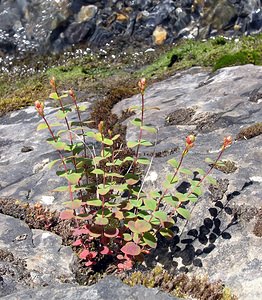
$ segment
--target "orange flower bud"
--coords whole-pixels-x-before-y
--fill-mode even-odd
[[[40,116],[44,116],[44,106],[43,102],[41,102],[37,100],[36,102],[35,100],[35,107]]]
[[[102,122],[101,120],[100,123],[98,125],[98,130],[101,134],[103,132],[104,124],[103,120]]]
[[[146,85],[146,79],[145,78],[141,78],[139,82],[138,81],[138,86],[140,90],[141,94],[142,93],[145,91]]]
[[[228,136],[224,138],[223,147],[224,148],[225,148],[231,145],[232,143],[232,137],[230,136]]]
[[[50,84],[53,89],[57,88],[56,87],[55,77],[52,77],[50,80]]]

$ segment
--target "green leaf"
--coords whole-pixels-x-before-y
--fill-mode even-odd
[[[40,123],[37,127],[37,131],[38,131],[48,128],[47,124],[45,123]]]
[[[183,217],[188,220],[189,218],[190,220],[190,213],[187,209],[179,207],[177,210],[177,213],[181,215]]]
[[[150,219],[150,223],[153,225],[160,225],[160,223],[159,218],[155,218],[154,216],[153,219],[151,215],[147,215],[149,216],[144,216],[144,219],[149,222]]]
[[[142,204],[142,199],[137,199],[139,200],[130,199],[132,200],[129,200],[131,204],[135,207],[140,207]]]
[[[175,208],[177,207],[178,203],[178,199],[172,196],[172,195],[168,195],[164,197],[163,200],[169,205]]]
[[[179,193],[181,192],[177,192],[176,191],[175,196],[179,201],[179,202],[183,202],[188,200],[187,195],[188,194]]]
[[[120,136],[120,134],[115,135],[112,139],[112,141],[113,141],[117,140]]]
[[[105,138],[102,140],[102,143],[108,145],[108,146],[112,146],[113,145],[113,141],[111,139]]]
[[[109,222],[109,220],[107,218],[98,216],[97,218],[96,216],[95,223],[97,225],[103,225],[104,226],[108,224]]]
[[[144,220],[138,220],[134,221],[129,221],[127,225],[132,232],[139,233],[143,233],[151,230],[152,227],[150,223]]]
[[[209,164],[214,164],[214,161],[212,159],[208,158],[207,159],[206,157],[205,162]]]
[[[217,185],[217,180],[212,177],[213,176],[208,175],[207,177],[206,175],[206,178],[210,184],[215,185]]]
[[[185,168],[181,168],[180,167],[179,172],[185,174],[192,176],[193,174],[194,173],[190,170]]]
[[[82,204],[82,201],[78,199],[76,199],[72,201],[63,202],[63,206],[64,204],[67,208],[76,209],[80,208]]]
[[[164,237],[168,239],[172,239],[174,236],[173,230],[172,232],[171,230],[167,228],[163,228],[159,230],[159,233]]]
[[[82,176],[82,174],[80,173],[73,173],[71,174],[64,174],[64,176],[70,183],[74,185],[74,184],[78,184],[79,181]]]
[[[89,131],[84,134],[84,135],[91,138],[95,138],[95,132]]]
[[[124,176],[126,180],[126,182],[128,185],[132,185],[136,184],[139,180],[139,179],[138,175],[134,174],[127,174]]]
[[[103,188],[98,188],[98,190],[97,190],[99,194],[103,196],[104,195],[105,195],[110,191],[110,187],[107,187]]]
[[[105,173],[106,178],[107,177],[110,177],[123,178],[124,176],[120,174],[112,172],[113,173]]]
[[[147,126],[143,126],[140,128],[150,133],[157,133],[157,129],[153,127],[149,126],[145,125]]]
[[[198,198],[198,196],[192,193],[193,194],[191,194],[187,197],[190,202],[195,203],[197,202]]]
[[[78,110],[82,112],[87,110],[87,106],[83,105],[79,106],[78,105]]]
[[[69,191],[69,189],[68,185],[66,186],[61,186],[54,189],[53,188],[53,192],[62,192]]]
[[[60,161],[60,159],[56,159],[58,160],[54,160],[49,163],[48,164],[48,168],[51,169],[56,163]]]
[[[155,191],[151,191],[150,194],[151,197],[153,198],[157,198],[161,197],[161,194],[160,193]]]
[[[124,212],[124,215],[125,219],[132,219],[137,217],[136,214],[135,214],[131,212],[127,211],[128,212]]]
[[[171,185],[177,183],[178,182],[178,178],[176,175],[174,178],[174,174],[167,174],[166,179],[167,177],[167,180]]]
[[[149,232],[145,232],[143,236],[143,240],[145,244],[146,244],[150,247],[152,248],[156,248],[157,244],[157,241],[155,237]]]
[[[104,158],[108,158],[112,156],[112,150],[110,148],[106,148],[102,151],[101,152],[101,156]]]
[[[199,173],[200,175],[204,176],[206,173],[203,169],[199,168],[198,167],[195,171]]]
[[[124,240],[127,241],[127,242],[132,240],[132,236],[130,234],[126,233],[124,233],[123,236]]]
[[[137,146],[139,143],[136,141],[128,141],[127,144],[128,149],[129,148],[133,148]]]
[[[150,142],[146,140],[141,140],[140,143],[142,146],[151,146],[154,145]]]
[[[125,157],[125,158],[123,162],[132,161],[134,161],[134,158],[129,156]]]
[[[201,187],[200,187],[194,186],[196,187],[192,187],[192,193],[197,194],[195,195],[200,196],[202,194],[202,190]]]
[[[95,168],[97,169],[92,170],[90,173],[97,175],[104,175],[105,172],[101,169]]]
[[[57,93],[54,92],[50,94],[49,97],[50,99],[59,100],[59,97]]]
[[[67,150],[68,148],[67,144],[63,142],[59,141],[49,141],[48,143],[52,145],[56,150],[61,150],[59,151],[63,150]]]
[[[63,111],[61,108],[55,115],[57,119],[61,120],[67,117],[68,113],[70,112],[66,111]]]
[[[159,220],[163,222],[166,221],[167,221],[168,217],[166,212],[162,211],[157,211],[153,213],[154,217],[158,218]]]
[[[103,141],[103,138],[101,133],[99,132],[97,133],[95,133],[94,137],[96,141],[101,142]]]
[[[177,168],[179,164],[176,159],[173,158],[173,159],[168,160],[167,163],[172,166],[172,167]]]
[[[157,201],[153,199],[144,199],[144,202],[146,209],[154,211],[156,209],[157,205]]]
[[[90,206],[94,206],[99,207],[102,205],[102,201],[98,199],[93,199],[91,200],[87,200],[85,203]]]
[[[140,158],[136,161],[140,164],[142,164],[146,165],[150,164],[150,160],[146,158]]]
[[[141,127],[142,122],[141,119],[137,118],[135,118],[135,119],[131,121],[131,125],[132,124],[138,127]]]
[[[116,159],[113,164],[113,165],[117,166],[121,166],[123,162],[121,159]]]

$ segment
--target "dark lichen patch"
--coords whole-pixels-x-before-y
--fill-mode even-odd
[[[261,207],[258,212],[256,216],[256,222],[254,227],[253,232],[257,237],[262,237],[262,207]]]
[[[262,134],[262,123],[256,123],[248,127],[241,129],[239,133],[237,134],[236,139],[237,140],[250,139],[259,135]]]
[[[178,109],[168,114],[165,119],[165,126],[178,125],[184,125],[189,124],[191,120],[195,113],[195,110],[191,108],[180,108],[182,109]]]
[[[240,222],[246,222],[248,223],[255,218],[258,214],[258,209],[255,207],[254,207],[247,205],[244,204],[239,206],[234,209],[234,213],[236,213]]]
[[[258,89],[254,89],[250,94],[248,100],[251,102],[257,103],[261,98],[262,100],[262,90],[260,93],[260,88],[256,88]]]
[[[127,284],[133,286],[139,284],[143,285],[149,288],[158,288],[163,291],[167,292],[174,296],[183,298],[188,297],[192,297],[197,299],[206,300],[214,299],[217,300],[236,300],[237,298],[220,282],[210,283],[206,277],[190,277],[183,273],[181,274],[173,274],[169,273],[161,267],[157,265],[153,270],[145,272],[137,271],[128,276],[124,274],[122,276],[122,280]]]
[[[235,162],[228,160],[226,161],[222,161],[223,163],[223,165],[215,165],[214,168],[226,174],[233,173],[237,170],[237,166],[236,166]]]

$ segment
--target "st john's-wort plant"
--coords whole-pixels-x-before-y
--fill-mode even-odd
[[[144,255],[156,248],[159,234],[171,240],[174,236],[172,229],[175,223],[175,216],[179,215],[186,219],[190,219],[190,212],[186,207],[189,202],[195,203],[202,192],[202,182],[207,179],[210,183],[215,184],[215,180],[209,175],[215,166],[222,163],[220,159],[224,151],[232,142],[232,137],[226,137],[215,161],[208,159],[209,167],[207,171],[197,169],[198,175],[197,179],[191,170],[182,167],[183,162],[195,142],[195,135],[188,135],[185,140],[185,146],[179,159],[172,158],[167,162],[173,168],[172,172],[167,174],[164,182],[162,191],[144,191],[143,184],[142,167],[150,167],[152,161],[140,155],[141,146],[146,147],[153,147],[152,143],[142,137],[145,131],[156,135],[157,130],[151,126],[145,124],[145,111],[151,108],[145,107],[145,98],[146,83],[145,79],[141,79],[138,84],[141,97],[141,105],[130,108],[139,112],[140,118],[135,118],[131,123],[138,128],[138,140],[127,142],[127,147],[133,150],[134,156],[122,156],[123,147],[118,143],[119,135],[113,135],[111,130],[106,130],[104,122],[100,122],[96,131],[86,130],[87,124],[83,122],[82,113],[86,108],[78,105],[74,91],[70,90],[62,95],[58,93],[55,80],[50,81],[53,91],[49,97],[58,102],[60,107],[56,115],[58,123],[50,124],[45,115],[43,102],[35,101],[35,107],[44,122],[39,125],[37,130],[48,129],[51,137],[46,141],[57,150],[58,158],[50,163],[50,167],[58,166],[57,175],[66,179],[68,185],[57,187],[56,192],[69,192],[69,200],[64,203],[66,209],[60,213],[60,218],[64,220],[74,220],[74,227],[71,232],[76,238],[72,245],[78,247],[78,257],[84,261],[86,266],[92,266],[108,255],[116,262],[119,270],[131,269],[135,262],[143,261]],[[190,187],[185,193],[181,193],[176,190],[182,175],[187,177]],[[72,107],[64,106],[62,99],[69,96],[72,100]],[[69,117],[73,112],[78,118],[78,122],[72,122]],[[161,209],[162,203],[170,208],[166,211]],[[65,124],[63,129],[56,130],[57,126],[62,126],[61,121]],[[128,168],[120,168],[124,165],[128,163]]]

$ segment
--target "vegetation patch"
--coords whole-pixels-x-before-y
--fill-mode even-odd
[[[237,134],[236,139],[237,140],[250,139],[259,135],[262,134],[262,123],[256,123],[248,127],[241,129],[239,133]]]
[[[222,161],[222,162],[221,166],[220,164],[215,165],[214,168],[226,174],[233,173],[237,170],[237,166],[236,166],[235,162],[228,160],[226,161]]]
[[[254,227],[253,232],[257,237],[262,237],[262,208],[260,208],[256,216],[256,222]]]
[[[133,273],[123,280],[126,284],[133,286],[138,284],[143,285],[149,288],[159,288],[164,291],[169,293],[174,296],[183,298],[192,297],[197,299],[206,300],[216,299],[217,300],[236,300],[237,298],[233,295],[229,289],[224,287],[220,282],[214,283],[210,283],[206,277],[190,277],[185,274],[174,275],[169,273],[161,267],[157,265],[152,271],[142,272],[138,271]]]

